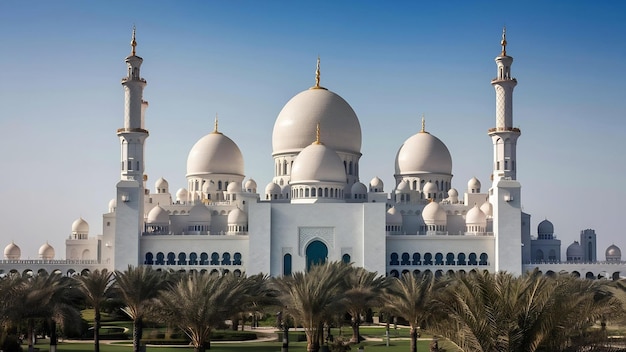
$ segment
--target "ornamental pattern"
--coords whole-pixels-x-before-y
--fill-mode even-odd
[[[306,253],[306,246],[312,241],[316,239],[320,240],[326,244],[329,248],[329,251],[334,245],[334,227],[299,227],[299,256],[305,255],[302,253]]]

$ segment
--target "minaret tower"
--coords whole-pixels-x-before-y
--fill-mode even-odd
[[[493,228],[495,240],[495,257],[494,264],[496,271],[504,271],[517,275],[522,274],[522,240],[521,185],[516,179],[516,143],[520,133],[519,128],[513,127],[512,93],[517,83],[516,79],[511,77],[510,67],[514,59],[506,54],[506,30],[503,29],[501,45],[503,50],[495,59],[498,70],[497,77],[490,82],[496,91],[496,127],[490,129],[488,134],[492,139],[494,147],[493,183],[490,192],[490,201],[493,205]]]
[[[144,223],[144,143],[149,134],[144,127],[144,113],[148,103],[142,100],[143,90],[147,83],[140,75],[140,69],[143,59],[136,55],[136,47],[135,28],[133,28],[131,44],[131,53],[125,60],[128,70],[127,76],[122,78],[121,83],[124,87],[125,97],[124,126],[116,131],[121,143],[121,178],[117,185],[117,206],[115,212],[114,239],[105,239],[107,244],[103,252],[103,260],[115,270],[126,270],[129,265],[136,266],[140,265],[140,249],[139,245]]]
[[[516,180],[516,145],[517,139],[521,133],[520,129],[513,126],[513,110],[512,106],[513,94],[514,89],[517,84],[517,80],[511,77],[511,65],[514,59],[506,54],[506,30],[504,27],[501,40],[502,52],[495,59],[498,71],[497,77],[490,81],[496,92],[496,127],[489,130],[489,134],[492,139],[494,147],[494,159],[493,172],[492,176],[494,180],[501,178]]]

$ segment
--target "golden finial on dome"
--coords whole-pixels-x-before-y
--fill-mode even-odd
[[[424,133],[426,132],[425,127],[425,118],[424,114],[422,114],[421,125],[421,131],[419,132]]]
[[[212,133],[215,134],[220,134],[220,132],[218,130],[218,113],[216,113],[214,123],[214,129]]]
[[[502,49],[501,57],[502,56],[507,56],[506,53],[506,47],[507,43],[506,38],[506,26],[503,26],[502,37],[501,43]]]
[[[315,82],[316,80],[315,86],[314,86],[309,89],[327,89],[321,86],[320,85],[320,58],[318,54],[316,69],[316,75]]]
[[[314,143],[312,143],[318,145],[322,144],[321,141],[320,134],[321,136],[320,128],[320,124],[318,121],[316,128],[316,139]]]
[[[137,27],[133,26],[132,38],[131,43],[132,50],[131,51],[131,56],[135,56],[136,54],[136,48],[137,44],[136,39],[136,28]]]

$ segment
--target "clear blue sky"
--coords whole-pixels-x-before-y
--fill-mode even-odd
[[[38,247],[47,240],[56,248],[58,258],[64,258],[64,241],[70,233],[72,221],[81,216],[91,224],[90,236],[101,233],[101,215],[115,194],[115,184],[119,177],[119,142],[114,131],[123,125],[124,94],[119,80],[124,74],[133,24],[137,26],[137,53],[144,58],[142,75],[149,82],[143,96],[150,102],[145,121],[150,133],[146,148],[150,188],[161,175],[169,181],[172,194],[185,185],[187,152],[200,137],[212,130],[215,113],[220,115],[220,130],[233,139],[243,152],[246,172],[263,189],[272,178],[271,137],[274,120],[285,103],[297,93],[313,85],[316,57],[322,56],[322,85],[344,97],[359,115],[363,133],[361,180],[367,184],[375,175],[384,179],[386,192],[393,189],[394,157],[402,142],[420,129],[420,117],[425,113],[427,130],[447,144],[453,159],[453,186],[463,193],[470,177],[477,176],[486,190],[490,185],[492,146],[486,130],[495,125],[495,93],[489,82],[497,73],[493,59],[500,51],[501,27],[507,25],[508,53],[515,58],[511,73],[519,80],[514,97],[514,123],[523,131],[518,143],[518,177],[523,187],[523,206],[532,216],[533,236],[540,220],[551,219],[564,250],[585,228],[594,228],[599,235],[599,259],[612,242],[626,250],[623,226],[626,164],[626,69],[626,1],[317,1],[0,1],[0,128],[3,165],[0,174],[0,249],[13,240],[22,248],[23,258],[36,258]]]

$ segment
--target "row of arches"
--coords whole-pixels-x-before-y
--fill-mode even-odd
[[[458,265],[462,266],[467,265],[479,265],[484,266],[489,265],[487,253],[482,253],[479,255],[473,252],[468,254],[464,253],[460,253],[456,254],[449,252],[445,256],[441,253],[436,253],[433,257],[433,254],[429,252],[422,254],[417,252],[410,255],[409,253],[405,252],[400,255],[395,252],[390,254],[389,266],[396,266],[400,265],[405,266],[428,265]]]
[[[144,265],[242,265],[242,254],[236,251],[232,256],[228,251],[221,254],[214,252],[209,257],[208,253],[203,252],[199,255],[195,252],[188,253],[181,252],[177,255],[173,252],[166,253],[167,255],[162,252],[157,252],[155,256],[152,252],[147,252],[145,255]]]

